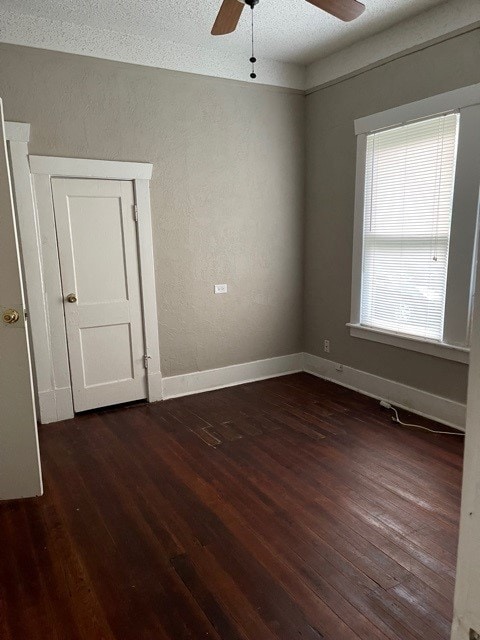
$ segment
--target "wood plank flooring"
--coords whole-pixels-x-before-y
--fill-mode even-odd
[[[40,428],[45,494],[41,499],[0,504],[0,640],[353,640],[447,640],[451,621],[461,482],[463,438],[399,429],[375,401],[303,373],[155,404],[105,410],[77,416],[74,420]]]

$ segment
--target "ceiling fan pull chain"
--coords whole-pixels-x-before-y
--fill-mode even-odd
[[[251,56],[249,61],[252,63],[252,71],[250,74],[250,78],[254,79],[257,77],[255,71],[255,66],[256,58],[254,54],[254,14],[253,12],[255,4],[252,1],[251,8]]]

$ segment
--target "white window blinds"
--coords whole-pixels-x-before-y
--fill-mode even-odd
[[[448,257],[459,120],[459,115],[454,113],[412,123],[367,135],[363,244],[362,283],[360,321],[362,325],[434,340],[442,341]]]

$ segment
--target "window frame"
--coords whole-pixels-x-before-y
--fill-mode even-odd
[[[365,339],[464,363],[469,361],[470,322],[474,292],[473,268],[476,258],[480,177],[480,83],[428,98],[355,120],[355,133],[357,137],[356,175],[352,273],[351,310],[350,322],[346,323],[352,337]],[[460,117],[448,263],[443,341],[436,341],[366,326],[360,323],[360,313],[362,286],[363,232],[367,134],[450,112],[460,112]]]

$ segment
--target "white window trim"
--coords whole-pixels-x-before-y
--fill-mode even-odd
[[[34,336],[33,349],[40,422],[45,423],[71,418],[74,414],[63,309],[58,303],[62,296],[57,246],[51,239],[56,237],[51,185],[51,177],[113,179],[133,181],[138,212],[138,239],[145,342],[146,352],[149,356],[147,376],[147,392],[150,403],[162,399],[162,378],[160,368],[157,304],[156,300],[149,183],[153,166],[149,163],[138,163],[38,156],[28,156],[26,146],[23,150],[22,163],[17,170],[13,166],[14,184],[21,173],[33,188],[29,190],[30,201],[16,207],[21,227],[24,231],[20,239],[23,256],[29,313]]]
[[[455,287],[454,282],[471,282],[477,230],[480,176],[480,83],[438,95],[355,120],[355,132],[357,136],[357,147],[351,302],[350,335],[451,360],[468,363],[469,355],[468,339],[472,300],[474,291],[473,287]],[[460,110],[460,126],[452,217],[453,221],[450,242],[443,343],[364,326],[360,324],[360,315],[362,272],[366,141],[369,133],[423,118]]]
[[[446,359],[468,364],[469,360],[469,348],[449,345],[448,344],[420,338],[413,336],[405,335],[365,326],[358,324],[347,323],[351,336],[410,350]]]
[[[426,118],[473,105],[480,104],[480,83],[440,94],[418,101],[397,107],[361,118],[355,120],[355,135],[365,134],[395,126],[414,120]]]

